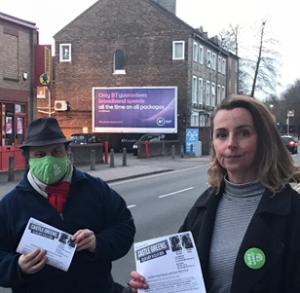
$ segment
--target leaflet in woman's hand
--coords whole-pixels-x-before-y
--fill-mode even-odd
[[[206,293],[205,287],[200,264],[195,244],[191,232],[182,233],[166,236],[145,241],[134,244],[136,267],[137,272],[144,276],[149,287],[146,293],[153,293],[158,292],[162,293],[169,292]],[[144,290],[139,290],[139,292],[144,292]]]

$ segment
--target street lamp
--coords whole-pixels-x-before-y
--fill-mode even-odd
[[[271,104],[269,106],[271,110],[272,113],[273,106],[275,105]]]

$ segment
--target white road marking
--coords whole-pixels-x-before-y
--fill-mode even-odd
[[[159,196],[158,198],[162,198],[166,197],[180,193],[194,189],[194,187],[192,187],[182,190],[167,194]]]
[[[135,205],[130,205],[126,207],[129,209],[137,206]]]

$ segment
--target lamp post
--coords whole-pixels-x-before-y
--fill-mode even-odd
[[[272,110],[274,105],[272,104],[269,105],[270,108],[272,113],[274,112]]]

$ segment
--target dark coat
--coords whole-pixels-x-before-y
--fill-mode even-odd
[[[74,168],[70,191],[61,217],[54,207],[49,204],[47,199],[35,191],[28,182],[26,173],[23,179],[17,187],[0,201],[0,286],[13,288],[13,292],[20,293],[68,293],[97,292],[102,293],[111,292],[113,287],[112,279],[110,274],[112,261],[120,258],[128,252],[132,244],[135,231],[133,220],[124,200],[102,180],[81,172]],[[71,234],[75,233],[80,229],[90,229],[96,234],[96,254],[86,251],[75,252],[75,254],[67,273],[47,265],[39,272],[33,275],[23,275],[18,266],[19,255],[15,252],[30,216]]]
[[[287,293],[300,292],[300,195],[288,185],[283,191],[273,196],[269,190],[265,191],[251,221],[241,244],[237,257],[232,282],[231,293],[244,293],[253,292],[276,293]],[[180,229],[180,232],[191,231],[197,247],[207,291],[209,292],[209,254],[217,207],[224,190],[224,184],[217,195],[215,188],[209,188],[201,195],[187,216],[183,225]],[[256,270],[248,268],[244,261],[244,253],[251,248],[260,248],[265,254],[266,258],[266,262],[262,268]]]

